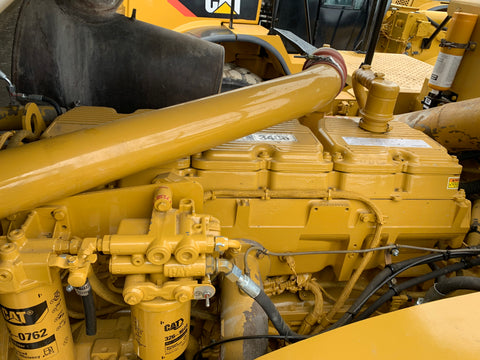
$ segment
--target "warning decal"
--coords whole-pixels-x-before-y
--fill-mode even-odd
[[[460,177],[449,177],[448,180],[447,189],[458,189],[460,181]]]

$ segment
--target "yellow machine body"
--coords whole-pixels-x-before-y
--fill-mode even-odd
[[[96,252],[108,257],[110,291],[105,291],[92,281],[92,287],[103,299],[98,311],[105,310],[104,299],[111,300],[117,279],[124,279],[121,301],[131,306],[131,328],[133,339],[116,338],[109,329],[111,323],[100,320],[98,336],[84,339],[81,334],[83,327],[73,333],[78,358],[88,343],[92,353],[133,359],[135,354],[146,360],[153,359],[161,353],[167,360],[176,358],[193,343],[188,334],[191,302],[214,298],[215,288],[209,279],[215,272],[215,258],[224,253],[235,259],[241,248],[238,238],[254,240],[274,252],[355,250],[372,247],[372,234],[378,234],[378,243],[459,248],[470,225],[470,203],[457,188],[461,168],[457,161],[432,139],[402,123],[391,121],[389,132],[374,134],[360,128],[356,118],[322,117],[316,113],[300,119],[307,124],[316,124],[310,129],[294,119],[196,154],[189,159],[154,168],[129,177],[127,182],[120,181],[118,189],[95,191],[53,202],[48,206],[3,220],[5,246],[20,241],[22,259],[40,244],[50,246],[57,255],[44,264],[44,272],[52,264],[69,270],[68,282],[75,286],[82,285],[91,269],[102,272],[102,261],[91,257]],[[299,287],[285,284],[285,274],[315,277],[320,284],[348,281],[359,267],[372,270],[384,263],[385,253],[377,252],[363,265],[365,257],[357,254],[292,256],[290,260],[274,257],[260,259],[258,269],[272,298],[292,325],[299,328],[310,308],[292,311],[296,306],[281,289],[296,291]],[[108,123],[120,116],[113,111],[84,107],[65,114],[54,122],[46,133],[61,137],[60,130],[73,131],[76,120],[103,113],[95,123]],[[237,290],[225,286],[224,302],[235,303]],[[12,233],[19,227],[26,234],[16,241]],[[405,275],[416,276],[423,274],[425,269],[419,268]],[[224,334],[239,335],[243,329],[226,330]],[[224,321],[236,316],[236,312],[224,312]],[[397,260],[402,260],[415,255],[406,251]],[[4,297],[15,299],[19,296],[8,292]],[[93,126],[78,122],[77,129]],[[112,203],[121,211],[111,212]],[[281,306],[284,302],[292,303],[288,309]],[[324,317],[320,314],[311,326]],[[421,207],[422,217],[416,212]],[[249,309],[248,301],[242,307]]]
[[[410,357],[420,357],[446,359],[454,359],[459,357],[470,360],[477,359],[476,355],[480,349],[478,344],[479,338],[475,330],[479,314],[470,311],[480,299],[477,293],[456,298],[401,310],[393,313],[356,323],[348,327],[335,330],[324,335],[303,341],[262,357],[261,360],[280,359],[290,359],[300,357],[307,359],[318,359],[319,348],[325,356],[341,359],[351,359],[353,347],[356,356],[362,359],[402,359]],[[468,331],[472,336],[464,336],[464,331]],[[344,346],[347,341],[351,346]],[[392,344],[392,338],[397,340]],[[398,342],[401,346],[394,346]]]
[[[480,79],[480,73],[477,65],[480,60],[480,55],[478,50],[479,49],[470,51],[466,51],[463,56],[462,61],[451,86],[451,91],[458,95],[458,101],[460,101],[475,98],[480,95],[477,84]],[[450,3],[448,11],[451,16],[455,11],[459,11],[471,14],[480,15],[480,9],[478,1],[463,1],[455,0]],[[477,44],[480,43],[480,25],[478,19],[471,35],[470,41]]]
[[[338,51],[324,47],[306,61],[303,71],[240,89],[160,109],[141,109],[126,115],[108,107],[76,106],[51,120],[50,110],[33,104],[9,106],[0,117],[0,217],[0,358],[7,360],[117,360],[232,359],[326,357],[384,358],[396,352],[399,356],[478,357],[474,324],[478,294],[412,307],[458,291],[479,290],[472,286],[440,292],[436,285],[466,277],[478,287],[480,201],[462,188],[462,160],[449,152],[477,154],[479,99],[403,115],[394,115],[414,106],[413,101],[433,66],[425,64],[414,88],[407,85],[417,74],[405,65],[402,84],[391,80],[387,66],[394,67],[399,54],[382,54],[370,65],[360,67],[358,54],[346,53],[346,65]],[[201,17],[189,23],[166,11],[171,25],[188,32],[214,23]],[[262,68],[255,58],[233,56],[238,49],[225,44],[227,59]],[[396,12],[396,22],[405,20],[405,27],[421,29],[425,24],[414,15]],[[280,75],[279,67],[263,52],[263,69],[273,77]],[[445,338],[463,337],[462,351],[444,350]],[[239,35],[258,22],[258,12],[254,21],[237,22],[231,32]],[[129,15],[135,5],[148,6],[152,2],[128,1],[122,11]],[[255,35],[274,44],[270,34],[258,30]],[[310,339],[285,347],[286,342],[312,335]],[[417,340],[427,333],[429,341],[420,348]],[[381,316],[351,324],[372,314]],[[346,81],[352,88],[342,93]],[[414,65],[420,60],[405,56]],[[377,70],[382,60],[385,71]],[[179,5],[169,0],[167,6]]]
[[[291,73],[296,73],[302,70],[304,59],[295,58],[295,54],[289,54],[280,36],[270,33],[268,29],[259,24],[260,9],[263,1],[248,1],[249,7],[257,9],[255,15],[250,18],[245,18],[242,13],[236,14],[231,23],[229,17],[231,6],[235,6],[235,1],[223,1],[191,2],[192,9],[198,7],[198,11],[204,16],[197,16],[195,11],[190,11],[181,1],[175,0],[159,3],[142,0],[126,0],[117,11],[129,17],[135,9],[135,16],[140,20],[183,33],[188,33],[221,44],[225,49],[225,62],[247,69],[263,79],[269,79]],[[213,7],[211,13],[204,12],[209,6]],[[240,6],[241,1],[237,1],[236,6]]]
[[[404,6],[393,2],[390,10],[385,18],[379,40],[377,44],[376,51],[390,53],[405,54],[417,59],[433,65],[435,63],[439,50],[439,45],[442,38],[445,38],[445,30],[440,31],[440,33],[432,39],[432,42],[428,48],[422,48],[422,43],[423,39],[428,39],[434,32],[436,28],[431,24],[430,19],[440,24],[447,14],[445,12],[425,10],[420,12],[418,7]]]

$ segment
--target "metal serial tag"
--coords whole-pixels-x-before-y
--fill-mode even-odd
[[[343,137],[344,141],[349,145],[368,146],[391,147],[417,148],[432,148],[425,141],[416,139],[386,138],[373,138],[351,137]]]
[[[297,142],[297,138],[293,134],[277,133],[269,133],[259,132],[243,137],[239,139],[235,140],[235,142]]]

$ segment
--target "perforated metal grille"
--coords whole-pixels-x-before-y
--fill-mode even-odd
[[[393,0],[392,3],[393,4],[405,6],[412,6],[413,2],[413,0]]]
[[[385,78],[398,84],[401,92],[407,92],[418,93],[422,88],[425,78],[429,78],[433,69],[433,66],[403,54],[376,53],[373,59],[372,70],[376,72],[380,72],[385,74]],[[345,60],[349,76],[358,68],[364,59],[365,55],[358,54],[351,52],[341,52]]]

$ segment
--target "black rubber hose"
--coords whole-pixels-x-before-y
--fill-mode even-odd
[[[378,299],[354,320],[354,322],[362,320],[367,318],[377,310],[377,309],[394,296],[398,294],[402,291],[416,285],[423,283],[427,281],[443,275],[463,269],[468,268],[475,266],[480,265],[480,258],[476,258],[469,261],[464,260],[455,264],[449,265],[437,270],[409,280],[402,283],[397,286],[393,286],[383,295]]]
[[[434,263],[432,262],[433,263],[428,263],[428,265],[432,271],[435,271],[440,269],[440,267]],[[442,281],[447,278],[445,275],[441,275],[435,279],[435,282],[439,282]]]
[[[326,332],[350,323],[359,312],[371,296],[377,292],[381,287],[403,272],[413,267],[426,264],[433,263],[438,261],[467,256],[472,255],[472,252],[464,251],[451,251],[453,252],[431,254],[415,258],[408,259],[394,264],[387,265],[367,286],[351,307],[349,309],[336,323],[329,327]]]
[[[86,335],[91,336],[96,335],[97,326],[96,321],[96,311],[94,302],[93,293],[88,278],[86,282],[82,287],[76,287],[75,290],[78,295],[81,296],[82,300],[85,317]]]
[[[38,102],[42,102],[50,104],[55,110],[58,116],[62,115],[62,111],[59,105],[56,101],[49,97],[42,95],[30,94],[32,95],[27,95],[20,93],[15,95],[17,96],[17,97],[25,101]]]
[[[427,292],[424,299],[424,302],[429,302],[441,299],[448,295],[450,293],[457,290],[469,290],[480,291],[480,278],[475,277],[461,276],[450,278],[446,278],[441,281],[434,284]]]
[[[82,296],[82,300],[84,309],[85,317],[86,331],[86,335],[92,336],[96,335],[96,317],[95,306],[93,297],[93,293],[91,290],[87,296]]]
[[[272,323],[275,328],[279,333],[280,335],[285,336],[292,337],[296,337],[300,336],[300,335],[291,330],[289,326],[285,322],[281,316],[277,309],[271,300],[262,289],[260,292],[254,299],[263,309]]]
[[[62,115],[62,111],[59,105],[56,101],[49,97],[42,95],[42,101],[43,101],[53,106],[56,112],[57,112],[57,116],[58,116]]]

